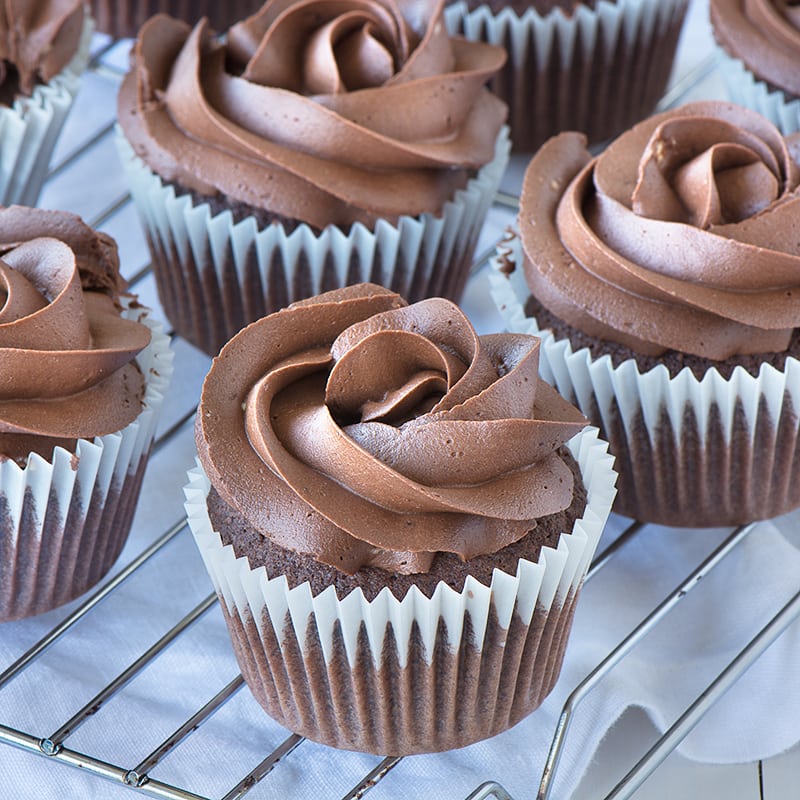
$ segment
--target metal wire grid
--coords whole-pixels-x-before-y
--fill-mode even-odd
[[[165,757],[181,745],[245,685],[240,674],[175,729],[159,746],[133,766],[116,765],[66,746],[65,742],[92,716],[102,711],[120,690],[149,667],[159,655],[217,602],[212,592],[55,731],[47,735],[25,732],[0,722],[0,742],[40,755],[52,764],[66,764],[128,787],[145,795],[169,800],[213,800],[154,778],[150,773]],[[547,800],[551,795],[553,781],[574,714],[595,686],[683,601],[711,572],[757,528],[756,523],[736,529],[612,650],[573,691],[563,707],[537,794],[538,800]],[[799,591],[747,644],[623,778],[605,799],[629,798],[724,693],[793,621],[800,618],[800,595]],[[179,519],[46,635],[0,674],[0,692],[125,582],[134,580],[144,565],[162,555],[169,543],[188,532],[185,520]],[[220,798],[214,800],[231,800],[244,796],[304,742],[303,736],[291,734]],[[343,800],[361,798],[389,772],[402,763],[402,757],[387,757],[363,777],[358,778]],[[679,103],[716,65],[711,56],[676,85],[662,101],[661,108]],[[586,579],[590,582],[633,538],[642,535],[647,526],[634,522],[595,561]],[[76,149],[51,169],[50,180],[112,133],[113,122],[96,131]],[[121,74],[104,60],[114,42],[94,54],[89,68],[96,74],[118,83]],[[491,779],[474,789],[465,800],[493,797],[497,800],[513,800],[500,783]],[[169,446],[175,435],[193,420],[193,409],[179,418],[156,440],[154,451]],[[90,223],[98,227],[129,202],[128,194],[114,198]],[[129,279],[133,288],[151,271],[148,265]],[[514,208],[517,198],[500,194],[496,202]],[[475,270],[484,267],[489,252],[476,259]]]

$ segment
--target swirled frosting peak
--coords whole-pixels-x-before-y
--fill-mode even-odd
[[[83,27],[85,10],[83,0],[44,0],[40,3],[27,0],[6,0],[0,7],[0,85],[5,81],[10,65],[18,74],[20,91],[30,95],[37,81],[47,82],[64,68],[77,51]]]
[[[81,437],[91,437],[122,429],[140,413],[144,379],[132,359],[151,339],[148,327],[120,317],[117,294],[122,287],[115,248],[109,238],[92,230],[72,214],[13,207],[0,210],[0,455],[17,458],[33,446],[37,437],[72,440]]]
[[[257,14],[231,28],[224,42],[216,39],[203,21],[193,29],[162,15],[144,25],[133,54],[133,68],[120,90],[120,122],[135,151],[161,177],[207,196],[219,195],[321,228],[328,224],[348,225],[438,210],[467,179],[471,171],[493,159],[495,141],[506,114],[505,105],[483,86],[506,58],[503,49],[448,36],[442,20],[442,0],[269,0]]]
[[[731,55],[742,60],[757,77],[769,83],[772,87],[784,90],[795,96],[800,96],[800,6],[797,0],[710,0],[710,12],[714,35],[721,46]]]
[[[368,565],[406,574],[428,570],[436,552],[454,552],[465,558],[496,551],[527,534],[539,518],[567,508],[572,500],[572,474],[555,450],[583,427],[586,419],[538,377],[538,338],[521,335],[478,336],[457,306],[438,297],[407,306],[395,293],[364,283],[301,301],[252,325],[233,338],[216,359],[205,382],[197,422],[197,447],[202,462],[220,496],[244,515],[253,526],[279,545],[350,573]]]
[[[800,205],[800,136],[784,138],[772,124],[753,111],[722,103],[701,102],[656,115],[623,134],[597,158],[591,158],[579,134],[563,134],[547,143],[529,166],[523,188],[519,221],[526,258],[526,276],[534,295],[557,316],[587,334],[622,344],[646,355],[658,355],[669,349],[718,360],[739,354],[779,352],[787,348],[793,329],[800,325],[800,240],[796,231]]]

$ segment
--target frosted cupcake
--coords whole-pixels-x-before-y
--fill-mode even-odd
[[[506,162],[505,106],[482,86],[505,59],[502,49],[448,37],[441,19],[441,3],[382,0],[332,7],[321,0],[272,0],[255,15],[230,29],[223,44],[203,22],[194,28],[165,17],[156,17],[143,28],[134,50],[133,69],[120,88],[121,153],[149,241],[160,296],[166,312],[180,334],[211,354],[242,326],[297,299],[364,280],[380,283],[414,300],[437,294],[456,299],[463,290],[480,228]]]
[[[687,0],[490,0],[456,0],[445,11],[449,31],[506,48],[509,60],[488,85],[509,105],[509,118],[514,151],[533,152],[549,137],[563,130],[585,131],[591,143],[599,143],[614,136],[652,112],[667,86],[687,5]]]
[[[30,616],[55,608],[87,590],[109,570],[127,538],[161,403],[172,369],[167,340],[141,306],[123,292],[115,243],[71,214],[13,207],[0,210],[0,358],[2,377],[0,384],[0,621]]]
[[[378,753],[400,754],[451,749],[499,733],[539,706],[557,678],[577,595],[613,498],[614,475],[604,446],[579,413],[537,377],[538,339],[516,335],[477,336],[457,306],[438,297],[407,306],[397,295],[372,284],[334,291],[291,306],[246,328],[223,349],[205,380],[196,433],[201,468],[193,471],[187,493],[188,520],[219,595],[245,680],[267,712],[288,728],[332,746]]]
[[[800,130],[800,8],[793,2],[770,0],[710,0],[710,14],[713,33],[723,55],[720,69],[731,97],[735,102],[752,108],[768,118],[787,135]]]
[[[800,241],[796,235],[800,201],[797,136],[786,140],[770,122],[754,112],[727,103],[693,103],[649,119],[617,139],[601,156],[592,159],[579,134],[563,134],[549,141],[533,160],[525,176],[519,218],[521,249],[512,242],[499,263],[492,285],[511,331],[546,331],[542,359],[546,376],[603,431],[617,460],[620,482],[616,510],[639,519],[681,526],[717,526],[776,516],[800,506],[797,410],[800,406]]]
[[[82,0],[48,0],[36,3],[13,0],[5,4],[5,11],[0,17],[0,205],[17,203],[34,205],[38,198],[55,144],[79,87],[81,75],[88,61],[93,24],[87,13]]]

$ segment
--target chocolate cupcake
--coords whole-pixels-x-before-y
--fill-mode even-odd
[[[373,285],[352,286],[297,303],[246,328],[221,351],[204,383],[196,434],[201,467],[191,473],[186,502],[190,525],[220,598],[243,675],[259,703],[284,726],[335,747],[398,755],[459,747],[509,728],[541,703],[557,678],[578,591],[612,502],[614,475],[606,449],[579,413],[537,377],[538,339],[515,335],[477,336],[457,306],[438,297],[407,306],[394,293]]]
[[[713,35],[719,46],[723,58],[720,69],[733,102],[752,108],[768,118],[786,135],[800,131],[800,8],[796,3],[773,0],[710,0],[710,13]]]
[[[161,16],[144,26],[134,50],[133,69],[122,85],[119,102],[122,157],[149,241],[161,302],[179,334],[211,354],[244,325],[301,298],[369,279],[415,300],[436,294],[458,299],[465,284],[480,229],[506,163],[505,106],[482,86],[506,57],[500,49],[449,37],[443,27],[440,4],[431,0],[415,5],[387,0],[333,7],[315,0],[300,3],[272,0],[258,14],[231,28],[224,42],[215,39],[205,23],[193,28]]]
[[[13,0],[4,4],[5,11],[0,16],[0,205],[18,204],[34,205],[38,198],[55,144],[79,87],[81,75],[88,61],[93,24],[81,0],[47,0],[37,3]]]
[[[800,466],[797,413],[800,403],[800,242],[796,234],[800,200],[799,137],[784,138],[768,120],[747,109],[725,103],[700,102],[660,114],[632,128],[595,159],[591,157],[580,134],[563,134],[549,141],[534,158],[525,176],[519,216],[520,236],[497,261],[492,290],[511,330],[543,333],[543,373],[601,429],[617,459],[620,483],[615,510],[641,520],[693,527],[739,524],[778,515],[800,506]]]
[[[3,369],[0,384],[0,622],[45,612],[74,598],[99,581],[115,561],[128,535],[162,400],[172,370],[167,338],[133,297],[124,294],[115,243],[69,213],[15,207],[0,209],[0,360]]]
[[[115,38],[128,38],[137,36],[139,30],[150,17],[160,13],[164,13],[195,25],[202,18],[207,17],[210,25],[219,30],[223,30],[243,18],[255,12],[261,3],[261,0],[189,0],[91,0],[92,14],[96,21],[98,30]]]
[[[514,152],[532,153],[556,132],[572,130],[585,132],[592,143],[605,142],[652,112],[667,86],[688,0],[488,0],[460,0],[450,3],[444,12],[450,32],[504,47],[509,55],[507,62],[488,84],[492,90],[507,103]]]

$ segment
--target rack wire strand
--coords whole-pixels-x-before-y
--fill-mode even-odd
[[[756,523],[738,527],[649,614],[609,653],[569,695],[562,710],[544,768],[536,800],[549,800],[553,786],[554,776],[558,767],[570,725],[576,709],[594,687],[646,636],[699,585],[702,580],[709,574],[755,530]]]

